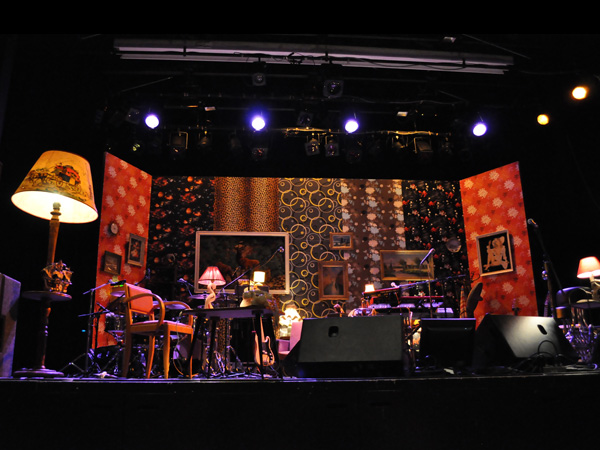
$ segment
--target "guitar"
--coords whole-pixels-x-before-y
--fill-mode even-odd
[[[264,340],[261,341],[256,331],[253,331],[255,339],[254,344],[254,355],[255,363],[260,366],[266,367],[273,366],[275,362],[275,357],[271,349],[270,342],[270,337],[266,336]],[[264,332],[262,323],[262,319],[260,322],[261,329],[261,333],[264,337]]]

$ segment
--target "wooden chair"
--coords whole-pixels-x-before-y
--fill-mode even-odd
[[[189,306],[182,302],[165,302],[157,295],[147,289],[132,285],[126,284],[125,297],[123,301],[125,308],[125,326],[123,359],[121,376],[127,377],[132,352],[134,335],[148,336],[148,349],[146,357],[146,378],[150,378],[153,362],[156,338],[161,336],[163,340],[163,364],[164,378],[168,379],[170,366],[171,336],[175,334],[181,334],[190,335],[190,341],[193,334],[193,316],[189,314],[185,322],[178,322],[165,319],[166,306],[175,303],[189,310]]]

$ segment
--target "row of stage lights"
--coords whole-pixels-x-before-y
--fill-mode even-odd
[[[338,141],[334,139],[324,139],[324,143],[320,138],[328,134],[327,130],[320,130],[312,128],[312,115],[309,113],[300,113],[297,123],[298,128],[292,129],[293,130],[311,133],[312,137],[308,137],[305,144],[306,155],[314,155],[319,154],[322,148],[327,157],[339,155]],[[256,132],[260,132],[268,128],[267,116],[260,112],[249,116],[249,124],[252,130]],[[360,130],[360,124],[356,114],[351,113],[343,123],[343,129],[347,135],[351,135]],[[475,138],[482,137],[487,133],[488,127],[482,117],[478,116],[472,125],[470,131]],[[571,93],[571,99],[579,101],[585,100],[590,95],[590,89],[586,86],[581,85],[574,88]],[[155,129],[159,127],[161,122],[159,116],[155,113],[150,112],[145,116],[144,121],[145,125],[151,129]],[[537,117],[537,124],[544,126],[550,124],[550,116],[547,114],[539,114]],[[259,146],[252,158],[260,160],[261,152]],[[407,116],[409,112],[397,112],[398,116]],[[288,133],[290,129],[281,130]],[[262,154],[266,153],[263,149]],[[208,139],[206,136],[202,139]],[[387,132],[392,134],[395,132]]]

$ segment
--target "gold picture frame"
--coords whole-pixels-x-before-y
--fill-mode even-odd
[[[348,265],[348,261],[319,261],[319,274],[318,278],[320,299],[326,300],[329,299],[340,299],[347,300],[349,297],[349,286]]]
[[[381,270],[382,280],[420,281],[429,280],[434,279],[434,265],[431,258],[426,258],[429,252],[428,250],[380,250]]]
[[[335,232],[331,232],[330,235],[330,249],[335,250],[348,250],[353,249],[353,233]]]

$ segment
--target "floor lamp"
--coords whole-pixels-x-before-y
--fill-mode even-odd
[[[51,150],[42,154],[11,198],[14,205],[32,215],[49,221],[49,239],[46,266],[42,271],[44,290],[23,292],[21,297],[41,302],[41,310],[36,352],[33,368],[16,371],[13,375],[24,377],[56,377],[64,374],[45,368],[45,359],[48,330],[48,320],[51,302],[71,300],[66,291],[70,283],[71,272],[62,261],[55,262],[55,253],[60,222],[71,223],[87,223],[96,220],[98,213],[95,205],[90,166],[87,160],[77,155],[63,151]]]

